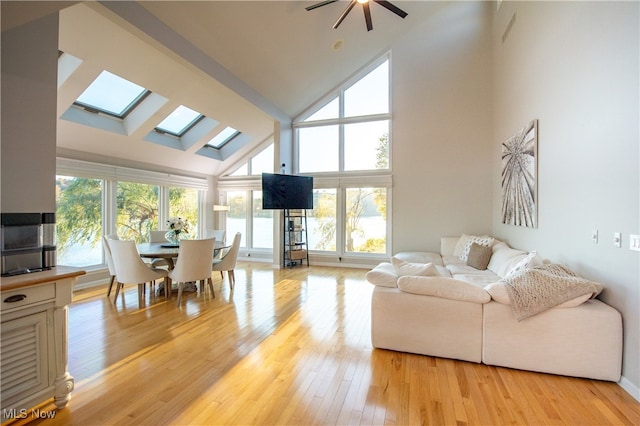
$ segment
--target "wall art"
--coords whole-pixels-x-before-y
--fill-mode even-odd
[[[537,224],[537,149],[538,120],[533,120],[502,144],[502,169],[501,173],[502,193],[502,223],[535,228]]]

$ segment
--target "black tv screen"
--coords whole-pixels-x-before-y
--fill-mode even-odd
[[[313,178],[306,176],[297,176],[278,174],[262,173],[263,209],[313,209]]]

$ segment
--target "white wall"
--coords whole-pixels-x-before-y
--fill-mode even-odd
[[[1,212],[55,212],[56,130],[58,22],[57,13],[52,15],[6,31],[2,31],[1,114],[1,141],[2,145],[1,176]]]
[[[443,2],[434,16],[392,47],[392,106],[393,116],[392,141],[393,185],[392,195],[393,213],[393,252],[408,250],[439,250],[441,236],[464,233],[488,233],[491,229],[492,199],[492,147],[491,34],[491,4],[487,2]]]
[[[519,248],[538,251],[546,258],[567,265],[585,277],[602,282],[607,287],[600,298],[622,312],[624,324],[623,386],[638,398],[640,383],[640,292],[640,253],[629,250],[629,234],[640,234],[639,119],[639,2],[529,2],[503,2],[494,19],[493,38],[494,71],[493,210],[493,234]],[[500,144],[532,119],[539,119],[538,172],[538,209],[539,227],[535,229],[503,225],[500,220]],[[613,232],[622,232],[623,248],[614,248]],[[503,34],[515,12],[514,23],[504,42]],[[590,242],[593,229],[599,230],[599,244]]]

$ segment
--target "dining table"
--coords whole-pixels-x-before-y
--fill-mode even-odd
[[[179,244],[173,244],[169,242],[158,242],[154,243],[139,243],[136,245],[140,257],[150,259],[166,259],[169,271],[173,269],[179,253]],[[222,241],[216,241],[214,247],[214,258],[218,257],[220,251],[232,247],[229,245]],[[186,283],[183,290],[184,292],[197,291],[195,283]],[[164,290],[164,283],[161,283],[158,287],[157,294],[163,294]]]
[[[157,259],[159,258],[166,259],[170,270],[174,268],[176,258],[177,260],[179,249],[179,244],[174,244],[167,242],[161,242],[157,243],[140,243],[136,245],[139,254],[141,258]],[[214,258],[217,257],[221,250],[230,248],[230,246],[222,241],[216,241],[214,247]]]

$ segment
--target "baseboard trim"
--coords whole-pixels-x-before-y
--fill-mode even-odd
[[[628,393],[635,399],[639,402],[640,402],[640,388],[623,376],[622,376],[619,382],[618,383],[620,387]]]

